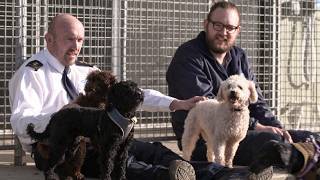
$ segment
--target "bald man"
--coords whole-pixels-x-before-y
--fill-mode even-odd
[[[66,90],[62,80],[65,72],[72,83],[75,93],[84,92],[84,88],[87,75],[92,71],[98,68],[85,63],[76,61],[82,47],[84,39],[84,26],[77,18],[69,14],[59,14],[52,19],[45,37],[47,47],[39,52],[23,63],[21,67],[16,72],[10,81],[9,88],[10,101],[12,114],[10,119],[13,131],[18,137],[24,150],[28,152],[33,152],[36,165],[41,170],[45,161],[38,152],[36,146],[37,142],[33,141],[26,133],[26,128],[29,123],[35,124],[35,131],[40,132],[44,131],[50,120],[51,115],[72,101],[74,97]],[[168,165],[172,165],[171,172],[173,179],[179,179],[181,170],[191,171],[190,176],[194,177],[194,172],[191,165],[181,160],[178,155],[161,145],[134,141],[134,149],[130,150],[131,154],[141,150],[147,150],[150,154],[150,162],[163,165],[159,167],[136,161],[136,158],[131,158],[129,168],[132,179],[169,179],[169,170]],[[189,109],[194,106],[197,101],[201,99],[200,97],[192,98],[186,101],[182,101],[165,95],[155,90],[144,90],[145,98],[142,109],[150,111],[171,111],[179,109]],[[95,177],[99,177],[99,170],[97,162],[97,153],[92,148],[88,148],[86,159],[84,163],[83,170],[84,174]],[[171,154],[170,158],[161,154]],[[181,179],[188,175],[181,174]],[[160,159],[169,159],[164,162]],[[155,157],[158,161],[154,161]],[[179,161],[173,161],[179,159]]]

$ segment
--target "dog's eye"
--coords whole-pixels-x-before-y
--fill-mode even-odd
[[[238,85],[238,87],[241,91],[243,89],[242,86]]]

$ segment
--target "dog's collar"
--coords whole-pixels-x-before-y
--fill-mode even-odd
[[[231,111],[236,112],[238,112],[243,111],[247,106],[248,108],[249,102],[250,101],[246,101],[245,104],[245,106],[241,108],[231,108]]]
[[[118,110],[116,108],[112,108],[111,111],[107,111],[107,113],[109,117],[121,130],[123,139],[126,139],[129,133],[132,129],[134,125],[137,121],[137,119],[136,117],[130,118],[132,119],[126,118],[120,114]]]
[[[243,108],[232,108],[232,111],[237,112],[239,112],[243,110]]]

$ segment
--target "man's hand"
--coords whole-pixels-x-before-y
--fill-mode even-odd
[[[189,110],[195,106],[197,102],[204,100],[208,99],[207,98],[202,96],[194,96],[194,97],[184,100],[179,100],[177,99],[173,100],[169,107],[171,111],[182,110]]]
[[[277,127],[267,126],[263,125],[259,123],[257,123],[255,130],[260,131],[269,132],[277,134],[281,136],[283,136],[284,139],[290,143],[294,142],[293,141],[290,134],[289,134],[287,130],[278,128]]]

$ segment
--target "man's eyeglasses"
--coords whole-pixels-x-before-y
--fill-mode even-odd
[[[213,29],[217,31],[221,31],[225,28],[227,32],[227,33],[231,34],[235,32],[240,26],[226,25],[220,22],[214,21],[213,21],[210,19],[207,20],[211,23],[212,23],[213,27]]]

